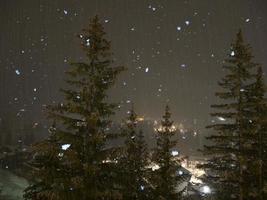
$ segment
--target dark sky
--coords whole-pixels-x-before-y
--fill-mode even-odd
[[[267,40],[267,0],[159,0],[155,1],[139,0],[0,0],[0,114],[2,118],[9,112],[14,112],[21,122],[32,120],[38,122],[43,116],[42,112],[44,105],[50,104],[54,101],[58,102],[60,98],[59,88],[63,86],[63,73],[68,67],[68,62],[81,60],[84,56],[79,48],[79,42],[75,35],[88,24],[89,18],[96,14],[100,16],[112,45],[117,64],[126,66],[129,70],[123,73],[111,93],[112,99],[123,104],[118,115],[125,116],[131,100],[134,102],[138,113],[153,119],[161,117],[166,102],[171,106],[174,119],[189,126],[196,122],[198,128],[203,128],[209,121],[210,104],[217,102],[214,93],[218,88],[216,83],[223,75],[222,62],[230,50],[230,44],[239,28],[242,28],[246,39],[253,47],[256,62],[262,63],[265,72],[267,68],[266,46]]]

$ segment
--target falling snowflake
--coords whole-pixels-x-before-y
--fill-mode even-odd
[[[86,42],[86,46],[90,46],[90,39],[87,39]]]
[[[65,144],[61,146],[62,150],[66,150],[72,145],[69,144]]]
[[[156,11],[156,8],[151,5],[149,5],[148,8],[151,9],[153,10],[151,11]]]
[[[174,150],[171,152],[172,156],[176,156],[180,154],[179,153],[177,150]]]
[[[185,20],[185,24],[188,26],[190,23],[191,22],[187,20],[186,22]]]
[[[235,52],[233,51],[232,50],[230,55],[232,56],[235,56]]]
[[[222,121],[226,121],[226,119],[222,117],[218,117],[218,120]]]
[[[69,11],[65,10],[63,11],[66,16],[68,13],[68,12]]]
[[[15,72],[17,75],[21,75],[21,72],[17,69],[16,68]]]
[[[145,72],[147,73],[149,70],[148,66],[147,68],[146,66]]]

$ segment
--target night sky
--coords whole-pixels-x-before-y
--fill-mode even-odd
[[[152,119],[157,119],[161,117],[165,104],[169,104],[172,110],[174,120],[183,123],[187,126],[202,129],[210,122],[210,104],[217,103],[213,93],[218,89],[217,82],[223,75],[222,66],[223,60],[230,51],[230,45],[238,29],[242,28],[246,41],[250,43],[253,48],[256,62],[261,63],[265,72],[267,68],[267,0],[159,0],[155,1],[139,0],[0,0],[0,118],[4,118],[9,113],[15,113],[15,115],[22,124],[26,121],[38,122],[44,118],[44,106],[54,102],[58,102],[62,99],[59,89],[64,86],[64,71],[68,69],[68,63],[83,60],[85,55],[80,51],[79,41],[76,36],[79,31],[88,25],[89,18],[98,14],[112,43],[112,48],[116,60],[115,64],[127,66],[128,70],[121,75],[111,94],[111,100],[121,103],[121,108],[118,112],[117,119],[125,117],[132,101],[138,113]]]

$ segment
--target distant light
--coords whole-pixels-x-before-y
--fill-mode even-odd
[[[180,66],[183,68],[187,67],[186,66],[186,64],[181,64]]]
[[[33,91],[36,92],[37,90],[37,88],[34,88]]]
[[[17,69],[16,68],[15,72],[18,76],[19,75],[22,73]]]
[[[110,21],[107,19],[105,19],[104,22],[107,23]]]
[[[65,144],[61,146],[62,150],[66,150],[72,145],[69,144]]]
[[[248,17],[245,21],[248,23],[249,21],[250,23],[250,19]]]
[[[211,190],[209,186],[203,186],[201,190],[202,192],[206,194],[210,194],[211,192]]]
[[[183,171],[179,170],[178,173],[179,175],[183,175]]]
[[[143,117],[137,117],[137,119],[135,120],[140,121],[144,121],[145,118]]]
[[[145,70],[146,74],[149,70],[148,66]]]
[[[134,31],[135,31],[135,28],[133,27],[129,30]]]
[[[63,11],[66,16],[68,13],[68,12],[69,11],[65,10]]]
[[[182,28],[179,26],[177,26],[177,31],[181,31]]]

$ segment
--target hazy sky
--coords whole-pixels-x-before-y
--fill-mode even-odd
[[[190,127],[194,120],[199,128],[203,127],[209,123],[210,104],[215,103],[214,93],[217,88],[217,81],[223,76],[222,61],[230,51],[230,44],[239,28],[243,30],[246,41],[252,45],[255,57],[255,61],[261,63],[266,71],[267,67],[266,47],[267,39],[267,0],[159,0],[155,1],[139,0],[0,0],[0,7],[0,114],[2,118],[9,112],[14,112],[22,123],[28,119],[37,122],[42,118],[44,105],[50,104],[54,101],[58,102],[60,98],[59,88],[63,86],[64,72],[69,67],[68,62],[81,60],[85,56],[79,49],[79,42],[76,35],[80,30],[88,25],[89,18],[98,14],[112,43],[116,64],[125,66],[129,69],[121,75],[111,94],[113,100],[122,103],[120,116],[125,116],[130,102],[134,102],[138,113],[154,119],[160,117],[167,102],[171,107],[174,119],[183,122]]]

